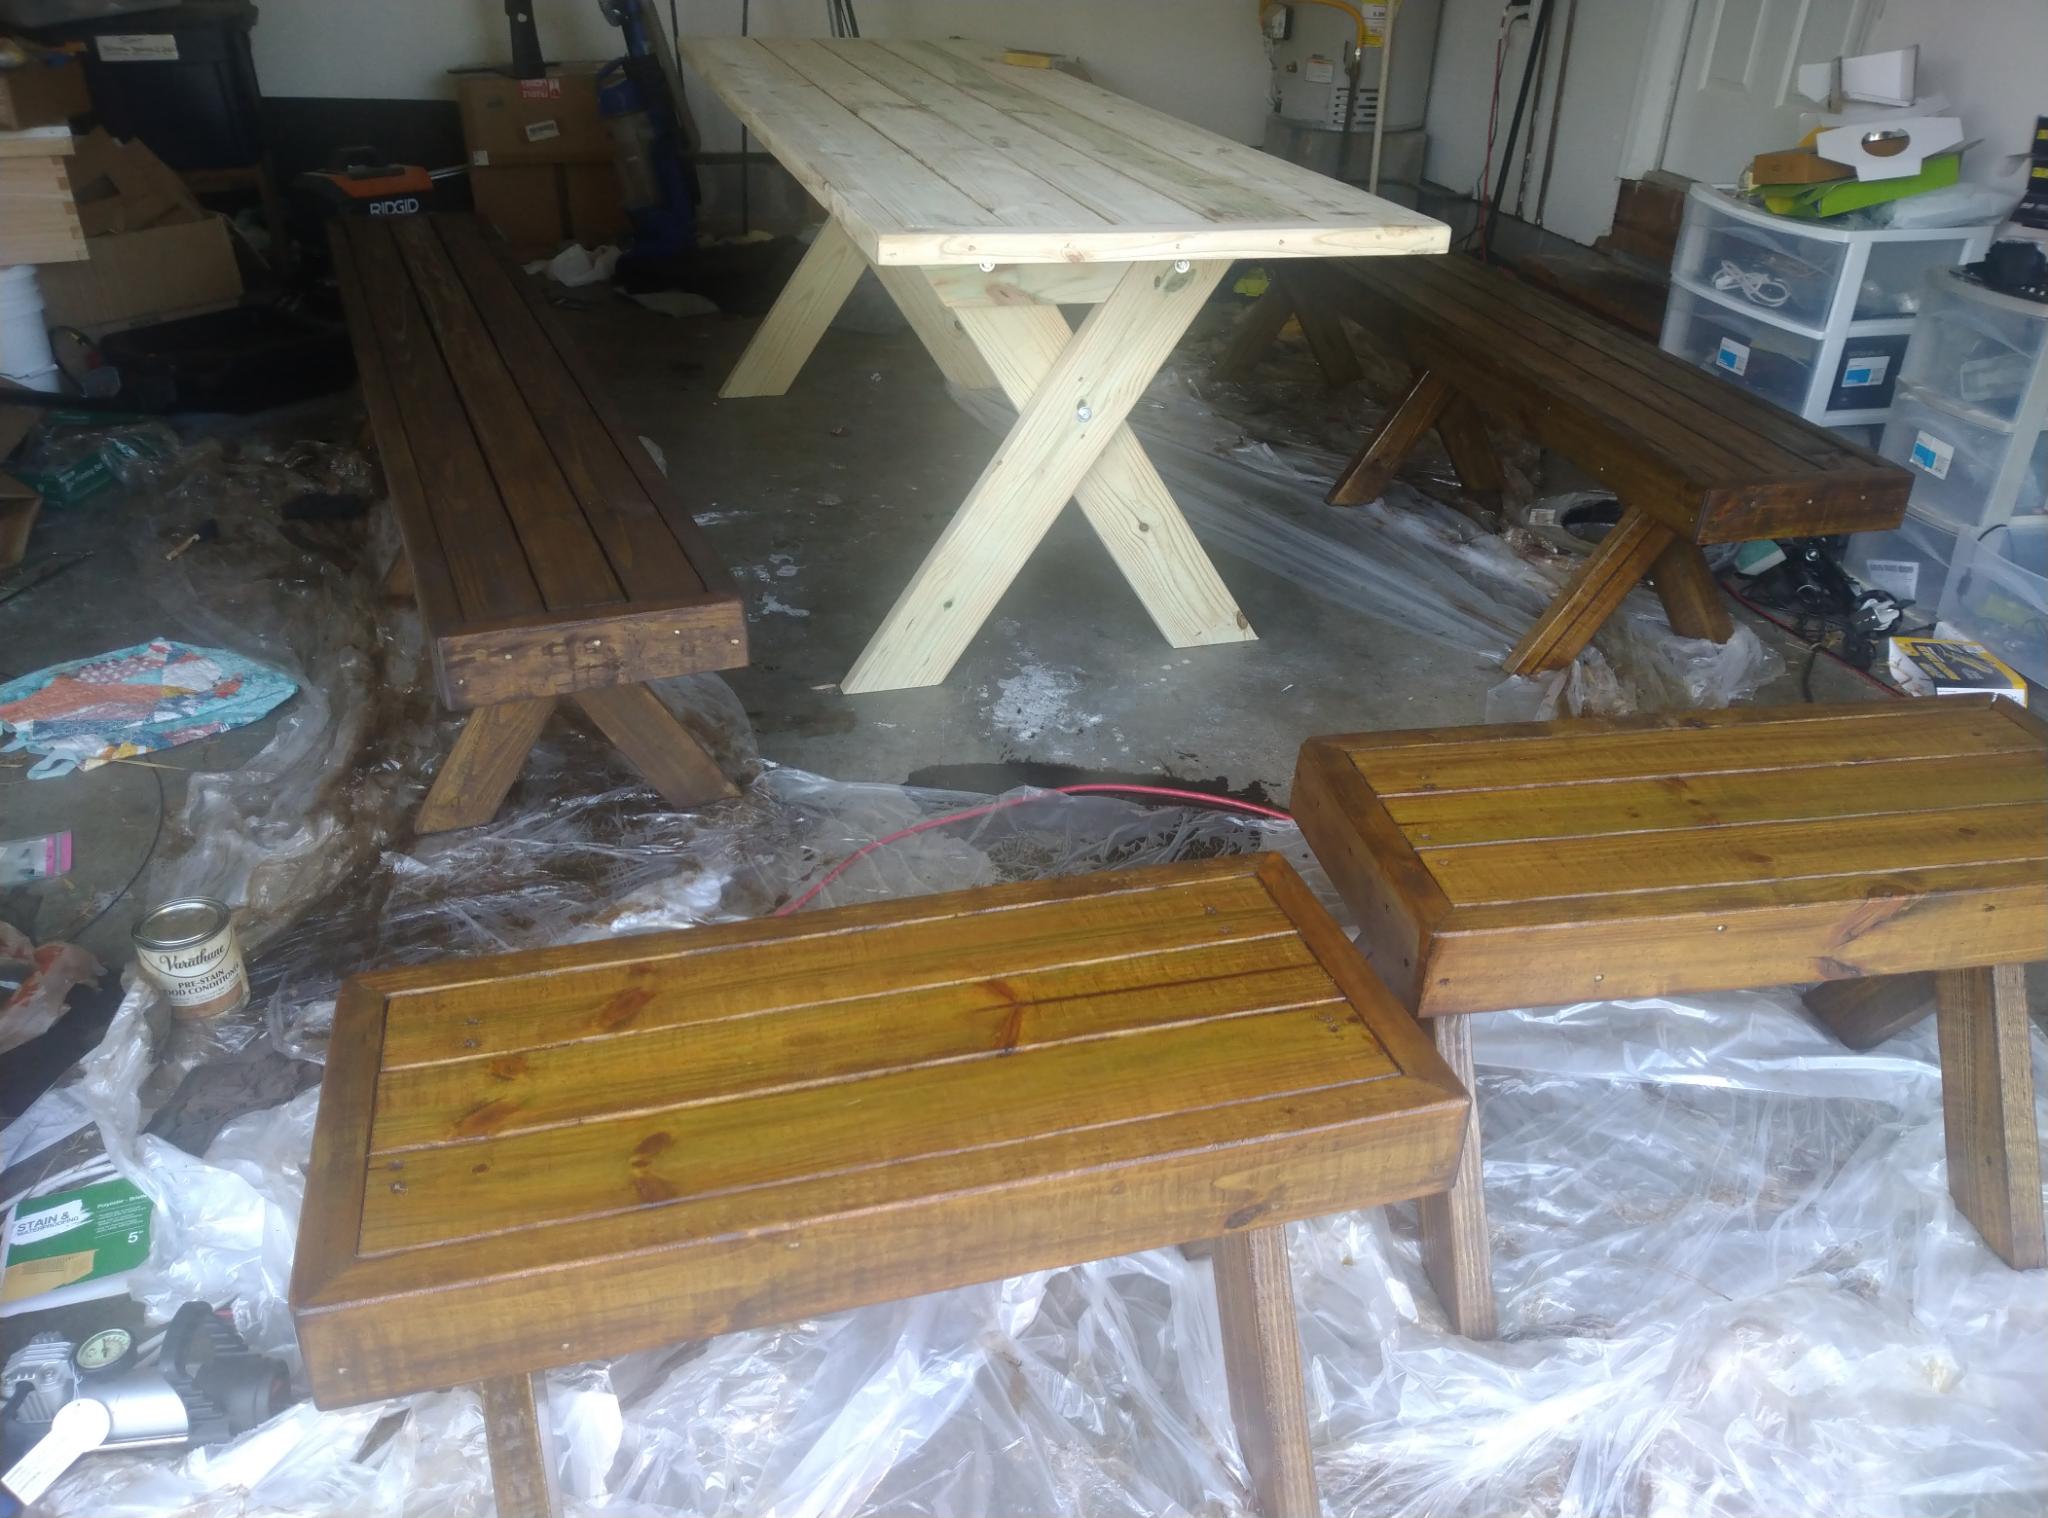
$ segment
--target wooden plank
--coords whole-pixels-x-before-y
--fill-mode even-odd
[[[955,187],[1005,225],[1082,229],[1107,226],[1109,219],[1065,193],[1061,188],[996,147],[923,107],[922,103],[856,67],[850,59],[814,40],[779,39],[767,45],[775,56],[885,138],[905,150],[939,179]],[[854,45],[854,55],[875,50]]]
[[[1395,1073],[1378,1044],[1347,1007],[1341,1014],[1300,1008],[1083,1042],[1018,1048],[1001,1059],[909,1067],[765,1094],[667,1105],[651,1113],[587,1118],[570,1126],[442,1143],[381,1164],[399,1175],[404,1190],[371,1189],[365,1198],[360,1247],[368,1255],[573,1219],[592,1219],[646,1204],[725,1197],[749,1190],[885,1167],[926,1156],[962,1155],[1080,1130],[1097,1131],[1237,1102],[1247,1095],[1297,1094]]]
[[[1678,635],[1724,643],[1733,635],[1733,624],[1722,589],[1697,545],[1675,537],[1651,564],[1651,580],[1674,630]]]
[[[868,258],[877,261],[884,235],[898,228],[939,226],[961,228],[993,226],[993,216],[961,192],[930,174],[918,161],[818,90],[753,38],[681,37],[676,44],[685,63],[698,72],[786,170],[846,228]]]
[[[683,810],[738,795],[738,789],[659,697],[643,684],[624,684],[603,688],[585,688],[572,698],[672,808]]]
[[[2040,1155],[2023,965],[2005,963],[1990,967],[1943,971],[1937,979],[1938,1026],[1949,1186],[1957,1207],[2004,1262],[2018,1270],[2048,1266],[2048,1235],[2044,1235]]]
[[[329,244],[364,403],[372,427],[379,462],[383,468],[403,546],[398,562],[407,566],[406,592],[415,600],[430,635],[453,628],[464,615],[419,468],[414,459],[400,401],[386,365],[376,323],[371,318],[358,259],[341,221],[328,227]]]
[[[926,278],[947,307],[1056,306],[1062,304],[1095,304],[1108,297],[1122,274],[1120,265],[1094,263],[1073,265],[1003,264],[986,271],[979,266],[940,266],[927,271]]]
[[[1250,1480],[1255,1511],[1265,1518],[1318,1518],[1320,1506],[1310,1448],[1308,1410],[1285,1229],[1270,1226],[1227,1235],[1215,1242],[1214,1271],[1228,1396],[1240,1446]]]
[[[662,942],[620,967],[564,967],[535,977],[509,998],[502,978],[481,967],[478,984],[405,997],[406,1014],[384,1050],[387,1068],[522,1053],[583,1040],[638,1036],[728,1016],[754,1016],[806,1004],[843,1005],[878,995],[906,996],[953,986],[993,1007],[1007,1007],[1036,973],[1072,967],[1107,988],[1120,961],[1278,935],[1260,893],[1245,882],[1227,880],[1183,891],[1127,893],[1092,901],[1089,922],[1076,926],[1047,905],[910,920],[890,928],[885,970],[875,965],[876,947],[859,933],[724,935],[706,944],[675,944],[672,959],[661,957]],[[774,943],[776,976],[765,980],[756,943]],[[1004,964],[1001,986],[985,986],[976,961]]]
[[[1435,925],[1449,914],[1450,904],[1403,831],[1359,774],[1338,740],[1310,739],[1301,749],[1289,797],[1298,826],[1359,925],[1361,943],[1367,947],[1374,971],[1404,1007],[1414,1010],[1421,1002],[1423,966]]]
[[[660,467],[655,464],[639,434],[624,424],[610,395],[607,378],[594,369],[579,343],[565,329],[561,314],[546,304],[540,280],[526,279],[515,285],[539,326],[623,459],[688,559],[707,594],[737,594],[733,578]]]
[[[1452,1171],[1465,1102],[1408,1077],[1398,1077],[1115,1128],[1060,1135],[1028,1146],[932,1158],[710,1203],[650,1206],[600,1221],[557,1224],[353,1263],[316,1299],[294,1304],[299,1336],[316,1402],[326,1407],[541,1366],[560,1357],[565,1335],[581,1356],[608,1357],[688,1338],[783,1322],[1227,1232],[1253,1217],[1273,1223],[1403,1199],[1441,1188]]]
[[[1326,500],[1332,505],[1355,505],[1380,498],[1392,481],[1399,467],[1456,398],[1453,389],[1441,375],[1424,370],[1327,493]]]
[[[1056,70],[1020,69],[1002,63],[1002,50],[973,41],[949,41],[937,46],[971,61],[987,73],[1079,116],[1114,130],[1132,144],[1143,144],[1208,176],[1263,195],[1307,219],[1323,219],[1337,223],[1376,222],[1388,234],[1378,243],[1368,242],[1360,251],[1389,251],[1420,233],[1426,237],[1439,226],[1428,218],[1350,188],[1339,181],[1261,151],[1196,128],[1179,118],[1145,107]],[[1415,245],[1405,251],[1428,252],[1432,247]]]
[[[1549,606],[1503,661],[1503,668],[1513,675],[1528,676],[1564,667],[1577,658],[1608,618],[1614,614],[1651,564],[1674,541],[1671,529],[1639,508],[1626,504],[1620,521],[1598,543]]]
[[[460,631],[435,640],[450,708],[465,709],[530,697],[571,695],[582,691],[746,666],[748,655],[744,609],[735,595],[699,593],[677,601],[537,612],[517,617],[466,621]]]
[[[458,1139],[500,1137],[611,1115],[634,1115],[705,1100],[761,1095],[913,1066],[1005,1057],[1017,1050],[1099,1040],[1217,1018],[1328,1005],[1340,1000],[1335,985],[1289,938],[1269,938],[1103,965],[1068,966],[1005,979],[1013,1001],[976,982],[810,1003],[785,999],[785,1006],[673,1025],[639,1036],[632,1066],[622,1071],[607,1041],[586,1039],[512,1055],[449,1061],[391,1071],[381,1080],[370,1146],[380,1155]],[[1170,1003],[1158,995],[1159,985],[1197,977]],[[763,1029],[762,1010],[785,1011]],[[763,1061],[763,1053],[791,1058],[788,1065]]]
[[[1869,876],[1904,862],[1923,868],[2040,860],[2048,873],[2048,805],[2038,802],[1950,809],[1931,804],[1920,812],[1811,821],[1737,823],[1666,831],[1421,849],[1421,858],[1454,906],[1790,880],[1821,876]]]
[[[68,125],[48,125],[0,132],[0,160],[73,156],[75,152],[75,140]]]
[[[532,412],[429,222],[419,217],[401,217],[390,220],[391,235],[403,257],[470,420],[470,424],[545,604],[551,608],[582,607],[623,600],[624,593],[543,435],[542,423]]]
[[[869,265],[866,258],[838,221],[826,220],[719,391],[721,399],[784,395]]]
[[[1254,640],[1256,635],[1128,425],[1122,425],[1076,489],[1075,497],[1088,521],[1168,643],[1177,648]],[[1052,371],[1074,334],[1059,310],[1041,307],[1027,310],[979,311],[960,315],[1013,405],[1021,411]]]
[[[1005,151],[1021,166],[1058,185],[1065,194],[1111,221],[1134,218],[1155,222],[1205,218],[1182,200],[1165,194],[1029,125],[1024,117],[1004,111],[940,76],[966,67],[935,49],[918,56],[901,44],[885,42],[861,47],[830,39],[821,43],[853,66],[899,91],[945,122]]]
[[[293,1302],[314,1298],[354,1257],[367,1176],[362,1138],[372,1123],[383,1056],[386,1010],[384,996],[358,981],[349,981],[340,988],[326,1054],[334,1066],[323,1071],[316,1124],[304,1178],[321,1199],[321,1206],[302,1210],[291,1267],[289,1295]],[[344,1365],[335,1379],[348,1391],[348,1368]]]
[[[1846,1046],[1858,1050],[1871,1049],[1935,1013],[1937,976],[1932,972],[1820,982],[1801,993],[1806,1009]]]
[[[2037,955],[2048,938],[2048,878],[2038,860],[1941,868],[1897,867],[1873,874],[1824,876],[1748,885],[1624,893],[1463,908],[1438,926],[1429,942],[1416,1011],[1426,1017],[1566,1000],[1680,994],[2014,961]],[[1532,966],[1541,966],[1541,990],[1532,978]]]
[[[1262,188],[1201,171],[1124,132],[1074,112],[1020,86],[1010,68],[991,71],[935,42],[905,42],[878,45],[992,110],[1010,124],[999,135],[1005,145],[1019,132],[1051,142],[1093,169],[1082,175],[1079,198],[1108,211],[1112,224],[1196,228],[1221,224],[1278,228],[1299,227],[1299,216]],[[1105,173],[1117,190],[1117,199],[1091,198],[1087,191]],[[1138,194],[1129,197],[1120,187],[1135,184]],[[1070,170],[1058,182],[1074,182]]]
[[[485,1421],[488,1457],[498,1518],[559,1518],[561,1511],[557,1474],[560,1457],[549,1416],[544,1374],[536,1373],[488,1378],[479,1386]]]
[[[704,582],[573,375],[559,362],[551,340],[521,296],[514,273],[497,251],[485,244],[473,217],[435,216],[426,222],[440,239],[538,426],[540,441],[550,450],[607,562],[626,594],[635,601],[669,602],[703,592]]]
[[[1025,407],[1006,440],[897,601],[882,625],[840,685],[849,694],[933,684],[943,681],[1037,544],[1117,433],[1145,388],[1226,270],[1226,264],[1194,262],[1184,274],[1170,266],[1133,264],[1111,298],[1094,308]],[[980,343],[993,338],[993,329],[970,330]]]
[[[0,265],[61,263],[88,259],[89,253],[63,158],[53,153],[48,156],[0,157]]]
[[[1492,1282],[1489,1229],[1483,1187],[1481,1135],[1469,1018],[1445,1016],[1428,1025],[1438,1050],[1461,1085],[1474,1096],[1465,1124],[1460,1159],[1449,1189],[1419,1199],[1424,1269],[1454,1331],[1470,1339],[1492,1339],[1498,1334],[1497,1311]]]
[[[1448,730],[1447,738],[1404,743],[1412,734],[1390,733],[1383,748],[1350,737],[1325,740],[1351,754],[1360,773],[1383,799],[1417,792],[1498,791],[1583,781],[1643,779],[1832,766],[1843,784],[1856,784],[1863,765],[1908,759],[1963,758],[2038,751],[2039,744],[1987,704],[1960,706],[1961,697],[1937,702],[1881,702],[1834,707],[1793,706],[1769,713],[1743,707],[1722,713],[1688,712],[1651,720],[1623,719],[1575,733],[1575,720],[1535,726],[1534,732],[1469,728]]]
[[[1350,385],[1362,378],[1363,370],[1342,321],[1337,314],[1302,296],[1289,268],[1276,268],[1268,274],[1278,286],[1286,291],[1295,316],[1325,382],[1335,388]]]
[[[435,525],[436,541],[464,617],[503,617],[542,609],[541,594],[433,334],[385,223],[346,222],[366,307],[367,327],[379,341],[399,424],[418,478],[423,502]],[[426,566],[411,537],[406,542],[424,581]]]
[[[1638,833],[1739,823],[1808,821],[1916,813],[1937,798],[1944,807],[1959,808],[2048,801],[2048,770],[2037,753],[2013,752],[1972,759],[1895,759],[1860,765],[1847,780],[1830,767],[1663,776],[1643,780],[1603,779],[1519,789],[1404,793],[1383,798],[1384,805],[1411,843],[1438,849],[1467,845]]]
[[[453,749],[443,761],[414,823],[417,831],[424,834],[480,825],[493,819],[555,706],[553,699],[521,699],[477,708],[465,719]]]

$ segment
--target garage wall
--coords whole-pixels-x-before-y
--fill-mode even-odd
[[[1923,94],[1946,93],[1971,135],[1984,141],[1964,155],[1964,178],[2020,193],[2025,169],[2011,157],[2025,150],[2037,115],[2048,114],[2048,0],[1888,0],[1872,27],[1868,47],[1875,51],[1919,44],[1919,87]]]
[[[1269,71],[1249,0],[923,0],[857,0],[863,34],[877,36],[965,36],[1080,55],[1103,85],[1241,140],[1255,143],[1261,136]],[[263,0],[253,45],[266,96],[401,99],[450,99],[447,67],[506,57],[507,32],[501,0]],[[619,52],[616,31],[602,22],[595,0],[534,0],[544,47],[554,57],[603,57]],[[751,0],[750,29],[760,35],[828,35],[824,0]],[[679,0],[683,27],[691,32],[738,34],[741,0]],[[709,149],[736,147],[738,126],[699,88],[691,100]]]

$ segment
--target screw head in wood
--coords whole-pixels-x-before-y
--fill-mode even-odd
[[[1191,269],[1191,261],[1184,259],[1180,259],[1173,262],[1173,271],[1178,274],[1188,274]]]
[[[1078,420],[1085,423],[1092,420],[1093,412],[1089,404],[1084,401],[1077,406],[1076,415]]]
[[[990,273],[994,272],[996,266],[993,260],[985,260],[980,261],[978,266],[981,272],[986,273]]]

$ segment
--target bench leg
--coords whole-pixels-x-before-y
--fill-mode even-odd
[[[557,1448],[548,1419],[544,1374],[498,1377],[479,1384],[485,1418],[488,1453],[498,1518],[560,1518],[562,1511],[557,1480]]]
[[[1726,643],[1733,633],[1733,623],[1722,591],[1698,545],[1674,535],[1653,562],[1649,573],[1674,631],[1683,636]]]
[[[1294,313],[1290,299],[1275,281],[1242,313],[1212,371],[1217,380],[1240,381],[1249,377],[1259,362],[1270,350]]]
[[[1213,1260],[1230,1405],[1258,1513],[1264,1518],[1316,1518],[1320,1508],[1310,1451],[1306,1395],[1284,1225],[1228,1234],[1215,1241]]]
[[[1802,1000],[1807,1010],[1845,1046],[1859,1050],[1870,1049],[1923,1020],[1935,1010],[1936,978],[1932,971],[1821,982],[1802,992]]]
[[[868,265],[864,254],[835,219],[825,222],[718,393],[723,398],[773,396],[785,394]]]
[[[1506,484],[1500,465],[1483,421],[1475,408],[1461,397],[1455,397],[1437,419],[1436,430],[1466,491],[1491,506],[1497,506]]]
[[[1513,675],[1528,676],[1570,665],[1672,539],[1672,532],[1640,509],[1628,506],[1616,526],[1600,542],[1549,607],[1511,653],[1503,666]]]
[[[1490,1339],[1497,1336],[1496,1304],[1492,1286],[1489,1236],[1482,1182],[1482,1161],[1478,1098],[1468,1016],[1451,1016],[1429,1019],[1424,1024],[1457,1080],[1472,1096],[1461,1160],[1448,1191],[1419,1199],[1424,1269],[1454,1330],[1467,1338]]]
[[[1325,500],[1334,505],[1356,505],[1379,498],[1391,482],[1400,465],[1457,398],[1449,383],[1431,371],[1423,370],[1330,490]]]
[[[2015,1269],[2048,1266],[2048,1234],[2044,1234],[2039,1145],[2035,1127],[2035,1096],[2023,965],[1941,971],[1937,977],[1937,1020],[1950,1191],[1957,1206],[2000,1257]]]
[[[413,602],[416,598],[416,586],[414,572],[409,557],[401,550],[388,568],[381,585],[381,593],[386,600],[397,602]]]
[[[416,830],[423,834],[480,825],[492,819],[517,776],[555,705],[553,699],[536,699],[479,707],[469,714],[450,753],[443,762],[416,820]]]
[[[1284,291],[1325,380],[1333,388],[1354,383],[1363,377],[1362,367],[1341,320],[1329,306],[1305,297],[1304,289],[1285,268],[1269,265],[1269,273],[1274,285]]]
[[[680,810],[735,796],[739,793],[697,741],[653,692],[642,685],[624,685],[579,692],[573,699],[670,804]]]

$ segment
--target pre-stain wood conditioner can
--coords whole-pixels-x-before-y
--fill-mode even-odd
[[[248,977],[227,906],[212,898],[194,897],[164,903],[149,910],[137,924],[133,936],[142,971],[164,994],[177,1017],[209,1020],[243,1007],[249,995]]]

